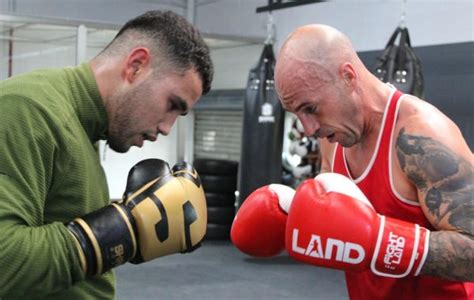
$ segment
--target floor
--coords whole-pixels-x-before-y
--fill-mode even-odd
[[[136,300],[145,299],[191,299],[195,300],[204,299],[256,299],[260,300],[269,299],[348,299],[343,272],[306,265],[293,261],[285,254],[270,259],[258,259],[247,256],[241,253],[227,241],[205,241],[201,248],[189,254],[179,254],[163,257],[150,262],[139,265],[127,264],[116,269],[117,279],[117,300],[132,299]]]

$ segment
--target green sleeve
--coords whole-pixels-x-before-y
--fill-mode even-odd
[[[34,294],[39,297],[67,288],[77,281],[83,279],[76,247],[66,227],[61,223],[44,224],[43,219],[44,207],[52,178],[55,155],[58,150],[55,140],[55,124],[37,104],[17,96],[3,96],[0,100],[0,177],[0,267],[0,296],[11,297],[21,293]]]

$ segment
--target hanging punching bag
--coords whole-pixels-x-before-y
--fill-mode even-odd
[[[266,44],[259,60],[255,68],[250,71],[248,81],[244,105],[244,109],[242,139],[241,156],[239,168],[239,193],[238,204],[240,206],[249,194],[258,188],[264,185],[281,182],[282,172],[282,152],[284,117],[284,111],[278,99],[274,86],[274,74],[275,58],[272,44]]]
[[[402,27],[398,26],[387,43],[382,55],[377,58],[376,65],[373,72],[381,81],[391,83],[399,90],[405,93],[412,94],[422,99],[424,95],[424,81],[421,61],[415,53],[414,49],[412,48],[408,28],[404,26]],[[398,46],[395,42],[399,36],[399,41]]]

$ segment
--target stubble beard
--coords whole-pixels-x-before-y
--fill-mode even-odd
[[[117,99],[118,106],[115,113],[114,119],[110,120],[109,126],[108,139],[109,147],[113,150],[119,153],[126,153],[130,149],[131,145],[130,139],[133,135],[132,131],[133,125],[132,127],[131,117],[133,113],[133,101],[136,93],[133,91],[127,94],[119,96],[119,99]]]

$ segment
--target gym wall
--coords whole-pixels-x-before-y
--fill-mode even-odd
[[[185,7],[181,6],[172,5],[171,1],[152,1],[130,0],[43,0],[10,0],[6,1],[2,0],[0,3],[0,13],[9,13],[27,16],[76,20],[84,20],[92,22],[96,22],[114,24],[121,24],[132,17],[140,14],[148,10],[157,9],[163,9],[170,10],[185,16]]]
[[[458,43],[463,42],[474,41],[474,25],[473,21],[474,1],[470,0],[406,0],[406,7],[403,6],[403,0],[386,0],[382,1],[368,0],[357,1],[351,0],[335,0],[316,4],[304,5],[288,9],[278,10],[273,12],[277,27],[277,40],[279,44],[298,26],[311,23],[320,23],[333,26],[348,35],[357,51],[366,51],[383,49],[392,32],[400,22],[404,9],[405,13],[405,24],[410,30],[412,45],[416,47],[421,46]]]
[[[14,33],[14,37],[19,35],[24,36],[31,36],[30,40],[25,39],[18,41],[14,41],[13,45],[12,68],[12,74],[19,74],[33,69],[51,67],[58,67],[68,65],[74,65],[75,61],[75,40],[65,40],[54,43],[44,43],[38,40],[34,41],[34,36],[36,32],[46,30],[50,32],[53,36],[58,34],[75,35],[76,28],[64,26],[42,25],[38,24],[28,30],[20,28],[16,29]],[[4,40],[0,40],[0,80],[8,78],[9,69],[9,43]],[[9,35],[9,30],[3,34]]]
[[[249,71],[257,62],[260,56],[263,46],[263,40],[262,43],[245,44],[241,46],[237,46],[214,49],[211,49],[211,57],[213,61],[215,69],[214,78],[212,85],[212,90],[242,89],[246,87]]]
[[[464,43],[459,43],[418,47],[414,49],[422,62],[425,86],[425,100],[431,103],[453,120],[459,127],[471,150],[474,151],[474,84],[474,42],[468,42]],[[359,55],[368,68],[372,68],[375,64],[376,58],[380,55],[381,50],[377,51],[369,51],[359,52]]]

